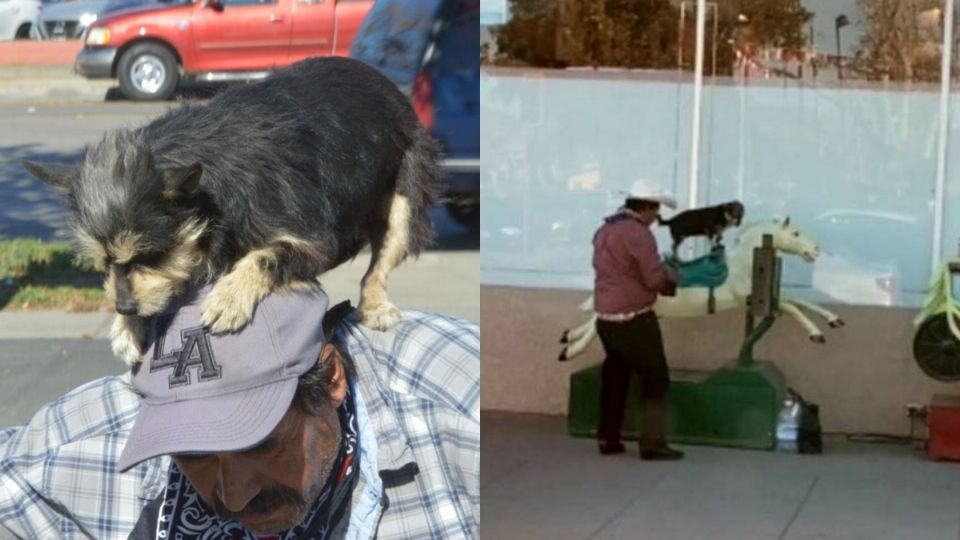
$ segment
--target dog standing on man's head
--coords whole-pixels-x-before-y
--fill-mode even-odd
[[[366,64],[338,57],[302,61],[257,83],[233,88],[205,105],[183,105],[139,129],[115,131],[87,150],[79,166],[23,162],[27,171],[61,191],[67,203],[71,225],[81,251],[107,273],[105,289],[118,314],[111,332],[113,351],[131,365],[141,360],[146,318],[159,312],[189,283],[216,283],[202,307],[204,324],[214,333],[236,331],[252,317],[256,303],[270,292],[288,287],[318,286],[318,275],[354,257],[369,242],[372,253],[370,266],[363,278],[359,311],[362,324],[382,331],[398,321],[401,313],[386,299],[387,274],[409,254],[416,255],[434,239],[428,213],[439,178],[438,147],[421,125],[408,100],[391,81]]]
[[[745,212],[743,204],[738,201],[732,201],[727,203],[709,207],[687,210],[669,219],[657,218],[659,224],[668,226],[673,240],[673,253],[677,255],[677,249],[686,238],[697,236],[708,236],[715,245],[720,241],[723,231],[730,227],[741,225]]]

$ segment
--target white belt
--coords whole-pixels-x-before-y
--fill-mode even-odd
[[[624,313],[608,314],[596,312],[597,319],[610,322],[626,322],[638,316],[652,311],[652,307],[647,307],[640,310]]]

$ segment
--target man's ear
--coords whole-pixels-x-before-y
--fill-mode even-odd
[[[183,197],[188,198],[192,198],[199,192],[200,182],[203,171],[200,164],[195,164],[183,167],[175,167],[162,170],[164,184],[163,195],[167,200],[175,200]]]
[[[79,176],[79,168],[75,165],[69,165],[58,163],[45,163],[22,160],[21,164],[30,174],[47,184],[52,186],[63,192],[69,191],[74,179]]]
[[[339,352],[334,345],[327,342],[324,346],[321,354],[322,362],[326,363],[330,363],[328,385],[331,402],[334,408],[339,407],[346,397],[348,381],[346,375],[346,370]]]

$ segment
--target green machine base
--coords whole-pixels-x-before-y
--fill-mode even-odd
[[[773,363],[763,361],[753,361],[746,365],[732,365],[713,372],[673,371],[668,396],[668,440],[678,443],[765,449],[774,449],[776,445],[776,426],[778,414],[786,392],[785,378]],[[600,410],[600,364],[572,373],[568,410],[568,428],[571,435],[577,437],[596,437]],[[622,434],[623,440],[636,440],[639,412],[639,385],[635,376],[631,382]]]

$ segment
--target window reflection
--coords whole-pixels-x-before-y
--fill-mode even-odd
[[[917,306],[930,276],[943,26],[942,0],[720,0],[707,2],[704,49],[704,94],[699,161],[699,206],[738,199],[746,204],[748,221],[789,215],[825,252],[816,265],[786,259],[784,282],[798,294],[845,303]],[[602,217],[619,205],[618,191],[642,177],[674,191],[682,202],[689,193],[696,2],[687,0],[519,0],[509,2],[504,24],[484,28],[482,92],[483,200],[482,228],[484,281],[527,286],[535,273],[537,285],[586,288],[591,284],[590,239]],[[955,253],[960,231],[960,179],[960,161],[948,153],[947,206],[943,234],[947,255]],[[956,134],[959,117],[951,125],[950,149]]]

